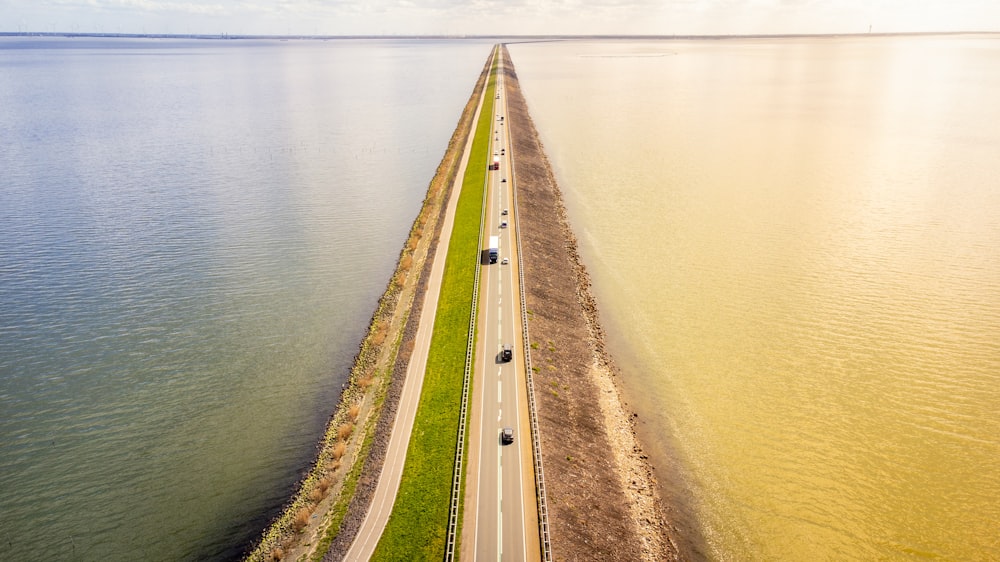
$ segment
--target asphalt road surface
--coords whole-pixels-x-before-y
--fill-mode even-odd
[[[512,194],[513,184],[510,142],[506,122],[506,101],[501,60],[495,103],[490,161],[496,156],[500,156],[500,170],[488,172],[484,241],[492,235],[499,235],[499,258],[495,264],[486,264],[481,268],[477,350],[469,425],[470,437],[461,556],[461,560],[540,560],[537,518],[523,349],[515,213]],[[506,427],[514,429],[514,443],[506,444],[501,441],[501,430]],[[503,345],[512,346],[513,358],[506,362],[500,358]]]

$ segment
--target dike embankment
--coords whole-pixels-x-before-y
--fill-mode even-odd
[[[508,104],[507,122],[512,145],[518,220],[536,404],[545,469],[551,545],[555,560],[677,560],[676,531],[670,524],[669,511],[660,497],[655,477],[635,434],[634,415],[624,404],[616,380],[621,374],[607,350],[595,299],[591,293],[589,276],[578,252],[576,239],[568,222],[562,196],[523,97],[507,47],[502,48],[505,72],[504,81]]]
[[[454,188],[464,149],[475,124],[473,119],[490,71],[488,63],[480,75],[465,107],[398,259],[396,269],[373,315],[354,362],[350,376],[331,417],[324,437],[318,444],[315,462],[279,515],[271,522],[245,556],[246,561],[312,560],[341,560],[361,525],[372,499],[383,463],[414,343],[429,275],[451,193]]]

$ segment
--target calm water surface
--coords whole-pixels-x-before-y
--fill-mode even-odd
[[[514,44],[510,50],[532,112],[567,199],[618,359],[625,372],[626,395],[644,422],[641,429],[676,513],[689,557],[722,560],[1000,560],[1000,126],[1000,38],[985,36],[945,37]]]
[[[406,41],[254,42],[249,41],[0,39],[0,536],[3,560],[204,560],[236,557],[280,506],[310,461],[368,320],[492,43],[488,42]]]

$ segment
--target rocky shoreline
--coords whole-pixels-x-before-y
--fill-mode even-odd
[[[578,253],[575,236],[568,222],[562,196],[530,116],[506,47],[504,49],[509,133],[511,137],[521,245],[536,400],[545,470],[552,551],[556,560],[679,560],[675,528],[671,525],[652,470],[636,437],[633,414],[623,404],[616,380],[621,374],[606,348],[596,301],[591,293],[589,276]]]

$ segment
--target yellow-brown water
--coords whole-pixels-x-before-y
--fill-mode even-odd
[[[997,560],[1000,555],[1000,104],[1000,38],[984,36],[633,42],[570,42],[511,45],[511,53],[525,94],[564,193],[632,406],[640,413],[640,429],[682,529],[688,557],[725,560]]]

